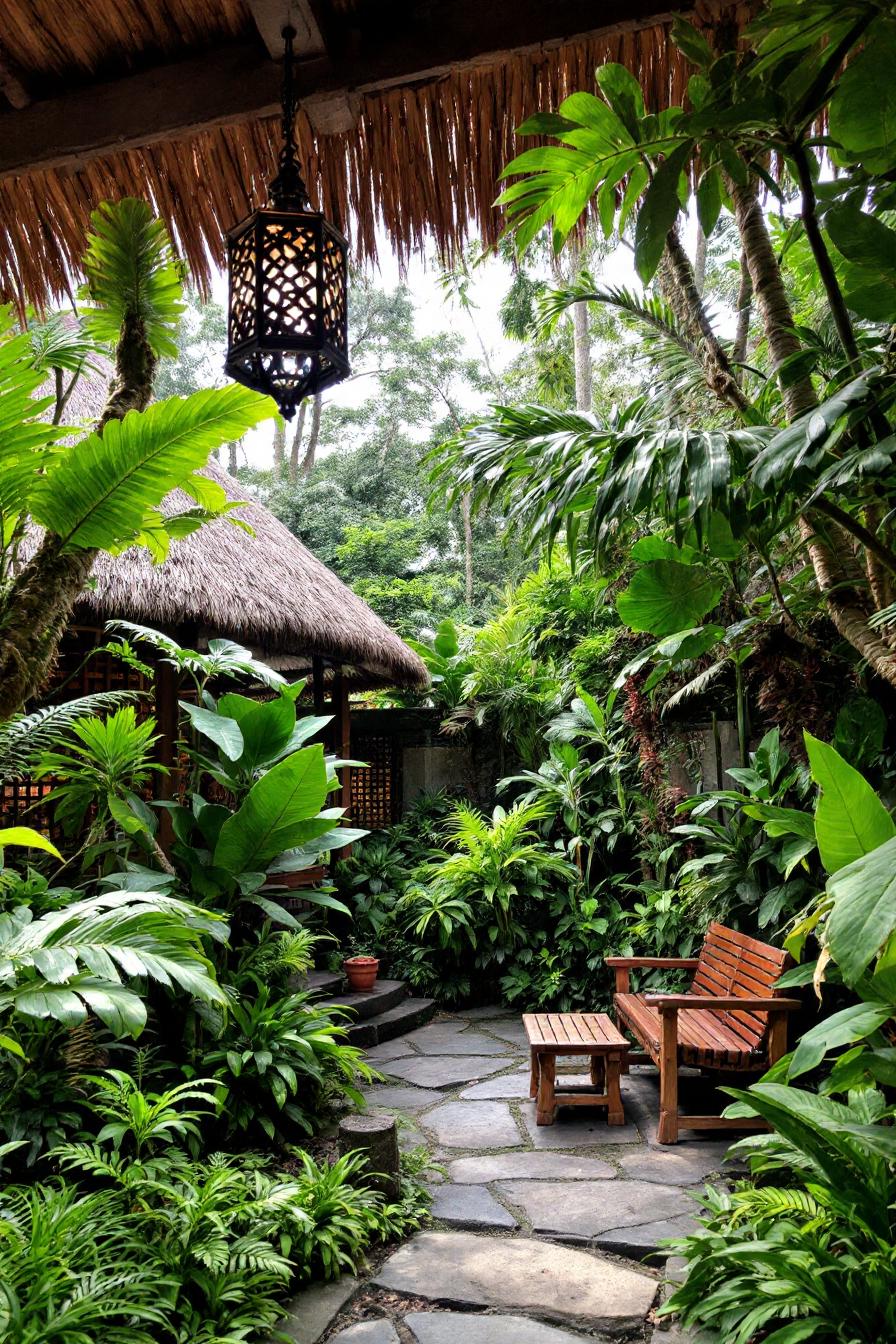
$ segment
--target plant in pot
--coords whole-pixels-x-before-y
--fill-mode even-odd
[[[360,954],[347,956],[343,962],[343,969],[348,979],[351,992],[368,992],[372,990],[376,982],[380,964],[379,959],[375,956]]]

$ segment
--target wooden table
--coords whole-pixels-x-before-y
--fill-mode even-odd
[[[608,1016],[600,1013],[549,1013],[522,1015],[530,1047],[530,1096],[536,1099],[536,1121],[539,1126],[552,1125],[558,1105],[606,1106],[608,1125],[624,1125],[625,1119],[620,1089],[621,1067],[629,1045]],[[589,1057],[591,1087],[558,1087],[556,1076],[557,1056],[585,1056]]]

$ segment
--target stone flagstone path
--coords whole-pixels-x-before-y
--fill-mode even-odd
[[[367,1109],[398,1114],[403,1148],[426,1142],[446,1173],[435,1183],[431,1225],[394,1250],[369,1280],[346,1279],[299,1294],[281,1328],[298,1344],[553,1344],[578,1344],[622,1338],[642,1344],[682,1344],[693,1337],[666,1323],[653,1327],[652,1310],[660,1299],[664,1240],[692,1229],[697,1208],[692,1196],[710,1177],[731,1178],[731,1167],[721,1170],[729,1141],[703,1141],[687,1130],[676,1148],[656,1145],[657,1072],[637,1067],[622,1081],[627,1124],[608,1128],[602,1108],[566,1108],[552,1126],[538,1128],[529,1095],[527,1047],[521,1020],[498,1007],[447,1016],[366,1053],[385,1080],[365,1090]],[[558,1060],[558,1073],[583,1073],[587,1060]]]

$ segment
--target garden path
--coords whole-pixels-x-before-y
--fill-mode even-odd
[[[538,1128],[528,1092],[528,1051],[521,1020],[502,1008],[482,1008],[448,1016],[368,1051],[368,1059],[386,1077],[365,1092],[368,1110],[398,1113],[403,1148],[427,1143],[445,1172],[435,1178],[432,1226],[395,1249],[369,1277],[311,1290],[296,1299],[285,1328],[297,1344],[571,1344],[622,1337],[647,1344],[677,1344],[695,1337],[652,1319],[663,1279],[661,1241],[694,1227],[693,1191],[721,1172],[728,1141],[699,1140],[687,1132],[675,1148],[656,1145],[658,1082],[655,1070],[635,1067],[623,1080],[626,1126],[609,1128],[600,1109],[561,1110],[553,1126]],[[582,1073],[586,1060],[558,1061],[558,1072]]]

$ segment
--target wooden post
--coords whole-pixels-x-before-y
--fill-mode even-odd
[[[312,659],[312,683],[313,705],[315,716],[323,716],[325,709],[324,668],[323,658],[315,654]]]
[[[619,1053],[609,1053],[604,1059],[608,1111],[607,1120],[609,1126],[618,1126],[626,1124],[620,1086],[620,1076],[622,1057]]]
[[[661,1020],[660,1065],[660,1112],[658,1128],[658,1142],[662,1144],[676,1144],[678,1139],[678,1009],[663,1006],[660,1010]]]
[[[333,693],[333,704],[335,713],[334,734],[334,749],[344,759],[350,758],[351,748],[349,701],[348,687],[341,667],[337,667],[334,674]],[[348,818],[351,808],[351,767],[342,767],[342,779],[341,802]]]
[[[159,739],[156,745],[156,752],[159,763],[166,767],[168,773],[154,772],[154,794],[157,799],[169,801],[175,797],[176,789],[175,769],[177,764],[176,744],[178,736],[179,719],[178,706],[178,677],[176,668],[168,661],[161,659],[155,664],[153,679],[155,714],[159,731]],[[174,838],[170,812],[161,808],[158,838],[161,848],[167,852]]]
[[[538,1092],[539,1072],[539,1057],[535,1050],[530,1049],[530,1098],[536,1098]]]
[[[768,1015],[768,1060],[770,1066],[777,1062],[787,1052],[787,1012],[782,1010],[778,1012],[770,1011]]]

